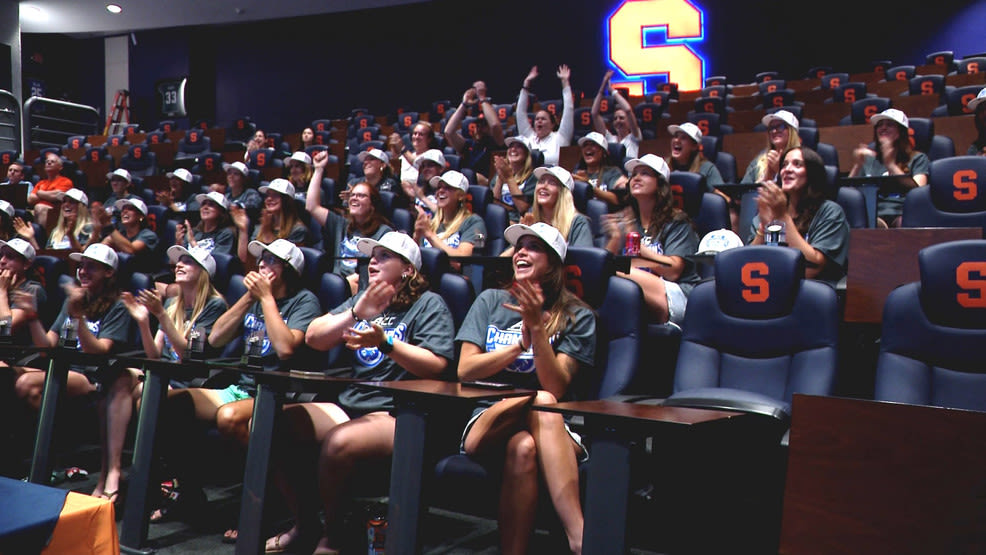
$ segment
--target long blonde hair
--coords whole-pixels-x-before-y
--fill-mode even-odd
[[[86,226],[90,224],[90,216],[87,207],[77,202],[78,206],[75,227],[70,231],[77,239]],[[61,241],[65,238],[66,234],[63,212],[59,208],[59,213],[57,222],[49,237],[48,242],[49,245],[54,245]]]
[[[183,335],[187,335],[188,330],[195,326],[196,321],[211,298],[222,298],[222,296],[214,286],[207,271],[200,267],[200,273],[196,285],[196,291],[191,318],[186,322],[185,317],[185,312],[183,294],[181,288],[174,301],[165,310],[166,314],[174,324],[175,328],[180,331]]]
[[[771,177],[765,175],[767,164],[767,153],[773,149],[768,130],[767,135],[767,148],[761,153],[757,159],[757,170],[758,182]],[[798,131],[786,123],[789,134],[787,143],[783,148],[779,149],[780,154],[792,149],[797,148],[801,146],[801,139]]]
[[[459,189],[455,189],[458,200],[458,207],[455,215],[442,233],[437,232],[445,218],[444,209],[439,207],[431,221],[431,228],[437,235],[443,241],[456,233],[464,222],[472,213],[465,199],[466,194]]]
[[[569,234],[572,224],[578,213],[575,207],[572,193],[565,185],[557,185],[558,189],[558,197],[555,205],[553,221],[545,221],[540,209],[540,204],[535,201],[533,208],[532,213],[536,222],[544,222],[556,228],[567,242],[569,239]]]

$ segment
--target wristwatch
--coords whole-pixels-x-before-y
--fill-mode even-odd
[[[379,351],[384,354],[388,355],[392,352],[394,348],[393,337],[385,334],[384,338],[378,346]]]

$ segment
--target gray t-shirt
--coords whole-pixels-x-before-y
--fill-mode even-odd
[[[520,314],[501,305],[505,303],[514,304],[518,303],[508,291],[500,289],[488,289],[480,293],[468,312],[456,337],[456,341],[472,343],[485,352],[511,347],[522,340],[522,320]],[[586,366],[592,366],[595,361],[596,325],[595,315],[587,307],[579,307],[574,310],[573,320],[567,328],[550,339],[554,353],[564,353]],[[536,372],[533,350],[528,350],[502,370],[487,379],[491,381],[510,384],[515,387],[529,389],[543,389]]]
[[[426,349],[450,361],[454,359],[454,326],[451,314],[443,299],[434,292],[426,292],[405,311],[393,311],[389,309],[372,319],[370,323],[380,325],[386,335],[400,341]],[[414,379],[414,375],[403,368],[375,347],[357,349],[353,354],[354,377],[364,381],[389,381]],[[393,399],[391,395],[378,391],[373,391],[350,387],[339,395],[338,402],[344,408],[357,414],[393,408]],[[364,292],[360,291],[357,295],[348,299],[342,304],[332,310],[332,314],[347,312],[354,306]],[[365,320],[356,324],[356,329],[369,329],[369,324]]]
[[[220,228],[209,232],[198,230],[194,230],[194,236],[198,247],[211,253],[234,254],[234,249],[236,237],[233,228]],[[186,240],[183,244],[186,248],[190,248]]]
[[[67,230],[67,232],[57,243],[53,241],[50,235],[47,241],[46,248],[51,249],[60,250],[71,249],[71,244],[68,233],[71,233],[71,230]],[[93,232],[93,227],[91,223],[83,226],[76,238],[79,244],[83,246],[88,242]]]
[[[694,263],[685,257],[693,255],[697,252],[699,241],[698,235],[688,220],[684,219],[679,220],[675,219],[665,225],[657,237],[648,236],[637,222],[636,224],[637,230],[641,235],[641,248],[647,248],[658,254],[662,254],[666,256],[678,256],[684,258],[685,266],[680,276],[676,282],[687,297],[693,288],[701,279],[696,270]]]
[[[195,327],[203,327],[207,336],[210,333],[215,322],[228,308],[226,301],[221,297],[212,297],[207,302],[196,321],[189,324]],[[179,361],[179,357],[167,335],[164,335],[164,346],[161,354],[163,359],[174,361]],[[213,348],[207,345],[205,358],[210,358],[217,356],[219,349]],[[170,297],[166,301],[164,305],[166,309],[176,302],[177,297]],[[185,319],[188,323],[192,315],[192,308],[185,308]]]
[[[250,211],[259,211],[263,204],[263,199],[256,189],[248,188],[244,188],[244,191],[238,196],[234,197],[231,190],[226,193],[226,198],[231,206],[235,204],[240,206]]]
[[[40,313],[44,313],[44,307],[47,302],[47,294],[44,288],[37,281],[29,280],[25,280],[13,290],[19,292],[25,293],[31,296],[35,299],[35,308]],[[33,341],[27,325],[22,325],[17,332],[13,334],[12,343],[18,345],[30,345]],[[11,295],[8,299],[12,307],[14,300]],[[51,279],[58,279],[52,275]]]
[[[296,349],[292,358],[286,361],[281,361],[269,339],[262,309],[260,302],[253,302],[245,315],[241,327],[244,346],[253,331],[259,331],[263,333],[261,344],[261,356],[264,370],[288,370],[292,364],[311,360],[311,350],[303,343]],[[292,296],[284,297],[276,301],[280,316],[289,329],[305,332],[312,320],[321,315],[321,309],[317,297],[308,289],[301,289]],[[239,384],[245,388],[251,388],[255,384],[251,376],[241,375]]]
[[[758,162],[769,150],[764,149],[750,162],[742,179],[741,178],[741,183],[746,184],[758,183]],[[766,180],[771,180],[776,176],[766,176]]]
[[[475,244],[477,234],[486,235],[486,228],[484,220],[476,214],[470,214],[463,222],[457,231],[444,239],[444,243],[448,246],[454,248],[458,248],[462,242],[466,243]],[[427,239],[422,239],[421,244],[422,247],[430,247],[432,246]],[[444,221],[439,227],[437,234],[444,233],[445,227]]]
[[[299,222],[294,225],[286,238],[289,241],[302,247],[306,242],[308,234],[308,230],[303,223]],[[256,240],[260,231],[260,227],[258,224],[254,229],[250,240]]]
[[[355,273],[358,265],[357,258],[367,258],[357,250],[357,243],[360,238],[364,237],[360,232],[356,231],[351,234],[347,232],[348,221],[342,216],[329,210],[325,223],[322,228],[323,244],[328,255],[339,257],[334,260],[333,273],[345,276]],[[368,237],[378,241],[384,234],[393,230],[387,224],[381,224],[376,231]]]
[[[577,213],[571,224],[567,239],[568,246],[573,247],[593,247],[594,245],[592,232],[590,223],[587,217]]]
[[[126,349],[129,341],[132,322],[132,318],[121,300],[117,299],[106,312],[91,319],[85,318],[85,324],[97,339],[110,339],[114,342],[110,352],[120,352]],[[55,332],[60,336],[65,322],[68,318],[67,311],[68,298],[66,299],[50,330]],[[85,369],[86,367],[72,364],[71,368],[76,370]],[[80,341],[78,351],[82,350]]]
[[[883,217],[894,217],[902,215],[905,192],[896,193],[878,194],[877,205],[877,215]],[[925,153],[914,151],[908,163],[909,175],[913,176],[920,175],[927,176],[930,172],[930,161]],[[890,175],[882,161],[866,154],[860,176],[883,176]]]

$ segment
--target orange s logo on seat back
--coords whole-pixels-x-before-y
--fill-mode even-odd
[[[956,269],[956,283],[961,290],[957,295],[957,303],[966,308],[986,308],[986,262],[980,261],[961,263]]]
[[[765,276],[769,275],[769,268],[765,262],[750,262],[745,264],[741,269],[741,277],[742,283],[746,286],[742,291],[742,296],[745,301],[752,303],[761,303],[766,301],[770,295],[770,288],[769,283]]]

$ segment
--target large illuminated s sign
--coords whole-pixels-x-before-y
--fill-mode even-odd
[[[704,38],[703,11],[687,0],[624,0],[608,18],[606,27],[608,54],[611,65],[625,75],[630,81],[613,83],[630,89],[631,94],[640,95],[649,92],[648,79],[662,77],[668,81],[678,83],[680,90],[698,90],[704,86],[704,60],[690,46],[700,44]]]

